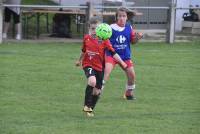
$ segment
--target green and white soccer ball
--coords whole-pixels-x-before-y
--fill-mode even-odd
[[[96,29],[96,35],[103,40],[109,39],[111,37],[112,33],[112,29],[109,25],[105,23],[102,23],[98,25]]]

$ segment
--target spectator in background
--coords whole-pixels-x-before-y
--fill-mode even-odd
[[[4,14],[4,22],[3,33],[3,37],[5,40],[8,36],[7,34],[8,32],[11,19],[12,15],[14,20],[16,31],[16,39],[19,40],[21,39],[21,30],[20,15],[20,8],[18,7],[5,7]],[[5,3],[6,4],[19,5],[21,4],[21,0],[6,0]]]
[[[54,37],[66,37],[71,38],[71,29],[70,31],[71,23],[71,19],[70,15],[62,13],[63,10],[61,7],[59,10],[61,13],[56,13],[54,17],[53,18],[53,33],[49,36]]]
[[[197,15],[198,17],[198,21],[200,21],[200,9],[195,9],[194,11]],[[197,8],[199,8],[199,5],[196,5]]]
[[[199,21],[199,17],[197,13],[196,14],[196,10],[192,8],[194,6],[190,5],[191,6],[189,7],[193,9],[189,9],[189,13],[184,13],[183,16],[184,21],[190,21],[195,22]]]

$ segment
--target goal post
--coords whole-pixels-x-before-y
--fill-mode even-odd
[[[175,41],[175,24],[176,10],[176,4],[175,3],[171,3],[170,7],[168,11],[168,22],[166,36],[166,42],[170,44],[173,44]]]

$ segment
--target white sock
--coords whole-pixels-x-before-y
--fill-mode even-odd
[[[126,91],[129,90],[134,90],[135,88],[135,84],[131,85],[126,85]]]
[[[16,37],[17,40],[21,40],[21,34],[17,34]]]

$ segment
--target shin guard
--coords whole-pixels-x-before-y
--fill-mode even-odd
[[[93,106],[92,105],[92,96],[93,88],[95,88],[89,85],[87,85],[85,92],[85,98],[84,105],[88,106],[89,107]]]
[[[100,95],[92,95],[92,107],[90,108],[94,109],[96,105],[96,104],[100,97]]]

